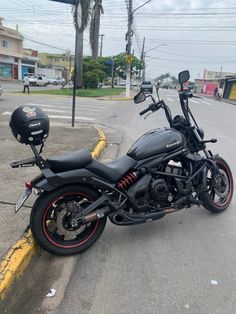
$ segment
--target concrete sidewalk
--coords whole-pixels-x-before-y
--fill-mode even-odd
[[[13,244],[19,240],[29,223],[30,207],[34,201],[34,197],[30,197],[26,204],[27,207],[22,207],[19,213],[15,214],[13,205],[17,200],[24,188],[24,182],[29,182],[32,178],[40,173],[40,171],[37,167],[16,169],[12,169],[9,164],[14,161],[26,158],[32,157],[32,153],[29,147],[18,143],[12,135],[5,118],[0,120],[0,158],[1,162],[0,167],[1,178],[0,183],[0,210],[1,208],[0,223],[1,226],[0,231],[0,258],[2,259]],[[94,127],[86,125],[72,128],[64,124],[54,123],[52,121],[50,135],[45,144],[45,147],[42,155],[46,157],[57,154],[61,154],[83,148],[92,149],[97,141],[98,139],[98,131]]]

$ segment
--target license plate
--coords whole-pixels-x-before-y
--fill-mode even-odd
[[[32,192],[32,189],[25,189],[23,193],[22,193],[20,197],[16,203],[15,208],[15,212],[16,214],[23,205],[28,198]]]

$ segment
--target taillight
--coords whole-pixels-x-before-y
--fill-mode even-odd
[[[25,182],[25,188],[28,189],[32,189],[32,184],[30,183]]]

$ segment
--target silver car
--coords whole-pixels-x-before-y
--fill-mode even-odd
[[[3,93],[3,88],[1,84],[0,87],[0,97]]]

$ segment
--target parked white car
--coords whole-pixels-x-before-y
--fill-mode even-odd
[[[0,97],[3,93],[3,88],[0,84]]]
[[[65,79],[62,77],[52,77],[54,78],[49,78],[48,80],[48,84],[52,84],[56,85],[61,84],[65,84]]]
[[[29,78],[30,85],[35,86],[47,86],[48,82],[47,78],[45,76],[41,76],[40,75],[36,76],[33,76]]]

